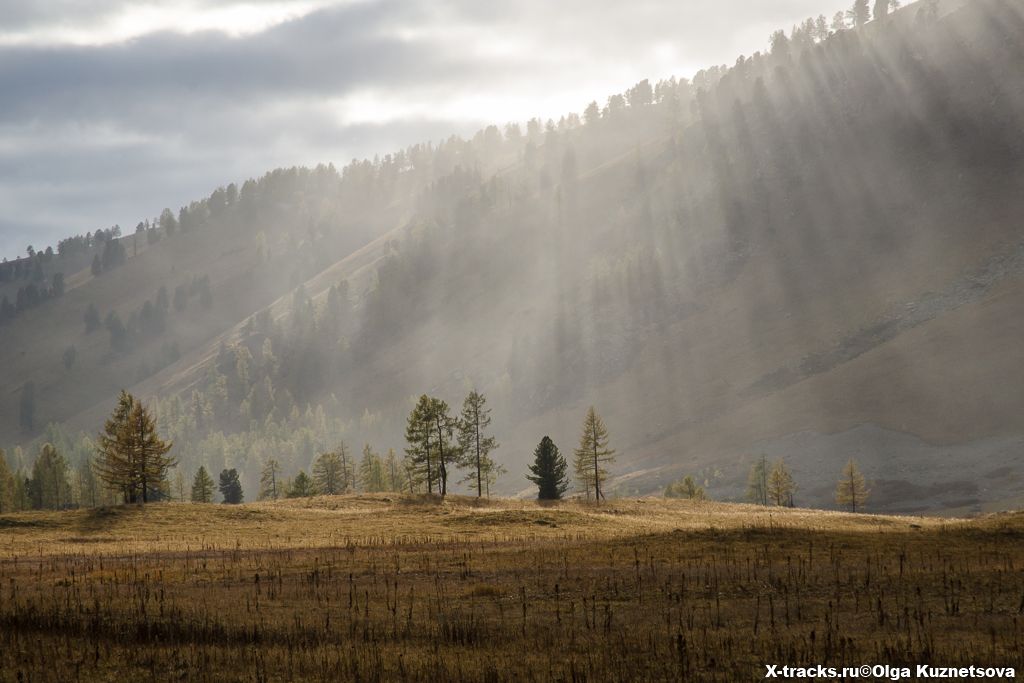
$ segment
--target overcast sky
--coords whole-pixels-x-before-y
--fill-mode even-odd
[[[580,111],[592,98],[600,101],[643,78],[688,77],[704,66],[734,62],[738,55],[765,49],[770,31],[837,8],[808,0],[501,0],[209,0],[0,0],[0,257],[15,257],[30,243],[39,249],[64,236],[119,223],[123,228],[207,194],[216,186],[258,175],[277,166],[347,161],[455,133],[468,135],[483,125]]]

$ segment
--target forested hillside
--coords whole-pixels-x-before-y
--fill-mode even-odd
[[[545,433],[568,452],[589,404],[603,414],[619,457],[611,468],[612,493],[658,493],[671,481],[691,473],[714,498],[740,499],[750,465],[763,455],[786,458],[798,483],[797,504],[828,504],[842,463],[855,456],[871,482],[876,510],[972,509],[1020,497],[1024,361],[1024,246],[1021,162],[1024,158],[1024,17],[1013,0],[914,3],[887,15],[819,18],[772,36],[770,50],[681,79],[642,83],[558,120],[491,126],[469,140],[455,138],[344,166],[282,170],[215,190],[209,197],[127,227],[75,237],[0,267],[0,364],[6,376],[0,403],[0,440],[19,482],[32,475],[43,441],[53,443],[68,462],[67,489],[53,505],[103,502],[90,465],[95,435],[124,387],[150,401],[188,483],[197,469],[237,468],[251,498],[266,462],[275,458],[289,478],[344,441],[352,452],[403,453],[406,417],[422,393],[442,397],[456,408],[473,388],[488,397],[499,447],[493,455],[509,472],[494,485],[506,494],[526,489],[525,464]]]

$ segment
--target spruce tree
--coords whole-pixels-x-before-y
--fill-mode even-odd
[[[244,496],[238,473],[235,468],[221,470],[219,477],[219,490],[223,498],[223,503],[228,504],[239,504],[243,502]]]
[[[305,472],[301,470],[291,483],[291,485],[288,490],[287,497],[291,498],[310,497],[314,495],[315,489],[313,481]]]
[[[204,466],[200,466],[194,478],[191,491],[191,501],[195,503],[211,503],[214,486],[214,482],[208,473]]]
[[[601,485],[607,480],[607,472],[603,465],[614,462],[616,451],[608,447],[609,435],[603,421],[596,413],[592,405],[588,410],[584,421],[579,446],[575,451],[574,468],[578,482],[584,487],[588,501],[593,491],[594,501],[606,499]]]
[[[548,436],[544,436],[534,452],[534,463],[528,467],[532,473],[525,478],[538,485],[538,500],[560,500],[569,485],[567,474],[567,463],[555,444]]]
[[[471,472],[463,481],[469,481],[475,486],[478,499],[483,494],[487,473],[494,468],[494,463],[488,454],[499,446],[494,436],[486,436],[485,431],[491,422],[490,411],[486,406],[486,398],[475,390],[466,397],[458,424],[458,440],[461,457],[460,465],[471,468]]]

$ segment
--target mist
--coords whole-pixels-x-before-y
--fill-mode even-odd
[[[483,3],[476,0],[282,0],[45,2],[0,3],[0,337],[0,670],[21,681],[164,680],[640,681],[802,679],[1018,678],[1024,598],[1024,513],[1024,344],[1024,6],[1017,0],[856,0],[827,14],[806,2]]]
[[[487,397],[497,441],[495,493],[530,495],[523,471],[541,434],[571,450],[588,406],[598,407],[620,452],[609,489],[617,495],[649,495],[690,474],[716,499],[743,500],[750,464],[765,454],[784,459],[801,482],[801,502],[829,506],[836,472],[854,455],[872,472],[878,510],[976,509],[1016,495],[1012,481],[997,476],[1020,444],[1014,353],[987,353],[1007,336],[1008,292],[1021,273],[1015,172],[1021,158],[1019,52],[1006,37],[1021,17],[1010,3],[911,6],[857,28],[852,17],[815,18],[771,35],[768,48],[680,78],[643,79],[621,92],[545,118],[490,123],[464,134],[387,149],[396,125],[407,138],[451,120],[354,124],[359,144],[377,146],[372,160],[279,169],[224,185],[112,229],[79,233],[0,268],[9,391],[0,430],[13,470],[30,470],[39,442],[58,443],[86,480],[96,431],[124,387],[150,402],[185,474],[234,467],[252,492],[268,459],[279,461],[288,477],[311,470],[319,455],[336,447],[404,455],[406,422],[420,395],[439,396],[456,412],[471,390]],[[319,10],[231,40],[207,31],[159,34],[150,46],[203,45],[225,76],[263,44],[325,30],[322,21],[416,16],[409,7],[384,4]],[[90,169],[96,183],[75,189],[74,207],[110,211],[103,192],[142,202],[161,147],[141,138],[116,140],[144,151],[119,169]],[[262,116],[231,130],[232,112],[212,112],[203,140],[217,129],[264,154],[288,156],[276,143],[252,145],[261,132],[289,119]],[[284,67],[245,74],[226,93],[242,109],[307,59],[300,51]],[[114,61],[111,44],[73,48],[135,80],[134,88],[186,88],[186,70],[152,81]],[[75,85],[94,114],[109,94],[98,79]],[[311,140],[344,147],[346,134],[325,124],[301,131]],[[266,157],[252,156],[221,167],[215,149],[204,164],[229,177]],[[167,109],[146,123],[154,137],[179,114]],[[414,59],[413,43],[388,54],[397,69]],[[298,94],[321,87],[313,76],[285,88]],[[380,63],[354,78],[381,80],[388,66]],[[116,180],[125,169],[138,169],[138,188]],[[508,21],[462,7],[474,22]],[[980,476],[964,477],[962,461],[971,461]],[[58,104],[70,93],[35,94]],[[488,112],[457,107],[468,120]],[[349,76],[338,71],[330,77],[343,89]],[[371,50],[363,35],[348,50]],[[154,114],[153,99],[133,103]],[[304,142],[291,151],[302,162]]]

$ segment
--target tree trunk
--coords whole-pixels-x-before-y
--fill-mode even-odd
[[[475,431],[476,453],[476,461],[478,497],[480,499],[482,492],[481,469],[480,437],[479,420],[479,415],[478,411],[475,415]]]
[[[447,473],[445,464],[445,460],[442,429],[439,415],[435,417],[435,423],[437,427],[438,435],[439,461],[440,494],[443,499],[446,495],[446,487]]]

